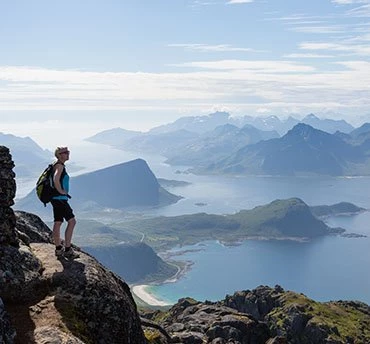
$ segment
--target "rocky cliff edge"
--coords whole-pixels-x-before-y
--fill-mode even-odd
[[[239,291],[218,302],[200,302],[190,298],[182,299],[167,311],[161,311],[143,312],[143,316],[151,322],[159,324],[162,331],[151,328],[145,328],[146,322],[142,321],[146,336],[152,343],[161,344],[173,343],[198,344],[208,343],[215,344],[370,344],[370,307],[364,303],[351,301],[319,302],[310,299],[302,294],[284,290],[279,286],[272,287],[260,286],[252,290]],[[167,337],[163,335],[165,330]]]
[[[23,212],[13,212],[12,207],[16,189],[14,167],[8,148],[0,146],[0,343],[10,344],[15,343],[29,344],[48,343],[63,343],[74,344],[87,343],[112,344],[116,343],[141,344],[146,343],[135,304],[127,284],[114,274],[106,269],[88,254],[80,251],[80,258],[72,261],[56,259],[50,237],[50,230],[37,216]]]

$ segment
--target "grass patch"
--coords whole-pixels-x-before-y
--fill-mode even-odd
[[[144,335],[147,341],[147,343],[154,344],[160,344],[162,343],[161,339],[161,335],[159,331],[155,329],[145,329],[144,331]]]
[[[327,339],[345,343],[350,337],[355,344],[366,343],[370,343],[370,315],[368,310],[362,310],[359,303],[349,302],[332,302],[322,303],[314,301],[301,294],[297,294],[293,292],[287,292],[280,297],[281,306],[274,309],[269,315],[275,325],[273,330],[282,330],[284,333],[290,326],[292,314],[298,312],[305,315],[308,320],[307,326],[312,326],[324,329],[328,335]],[[302,343],[305,343],[305,338],[302,338]]]

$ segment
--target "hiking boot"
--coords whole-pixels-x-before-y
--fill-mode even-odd
[[[71,247],[67,252],[65,249],[64,253],[64,257],[68,259],[72,259],[79,258],[80,256],[79,254],[75,252],[73,248]]]
[[[64,251],[64,247],[62,245],[62,247],[58,249],[56,247],[55,252],[55,256],[58,257],[58,258],[63,256]]]

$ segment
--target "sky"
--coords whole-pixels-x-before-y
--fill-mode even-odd
[[[102,130],[119,126],[126,129],[143,130],[187,116],[205,115],[217,111],[227,111],[233,116],[264,116],[275,115],[283,119],[293,114],[298,119],[312,112],[322,118],[343,118],[355,126],[370,120],[370,0],[97,0],[82,1],[18,0],[0,0],[0,132],[33,137],[44,145],[52,144],[60,137],[68,139],[91,135]]]

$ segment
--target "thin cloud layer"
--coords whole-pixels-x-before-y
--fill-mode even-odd
[[[26,110],[97,110],[125,110],[183,114],[189,112],[202,113],[215,108],[221,108],[237,114],[287,114],[291,112],[337,111],[353,116],[370,113],[370,25],[367,19],[370,15],[370,0],[340,0],[303,2],[298,5],[281,0],[207,0],[165,1],[161,0],[144,10],[135,3],[114,2],[117,7],[100,4],[89,9],[91,18],[102,20],[98,29],[95,21],[84,15],[86,8],[75,7],[74,25],[66,27],[64,17],[52,17],[57,11],[50,12],[51,34],[35,18],[42,12],[42,18],[49,18],[45,9],[33,4],[32,29],[26,12],[22,21],[13,19],[0,22],[2,53],[0,57],[0,109],[5,111]],[[54,21],[62,25],[53,31]],[[106,20],[101,16],[102,10],[106,11]]]
[[[232,46],[228,44],[209,45],[207,44],[189,43],[187,44],[173,43],[175,44],[170,44],[167,46],[177,48],[183,48],[187,50],[203,52],[259,52],[256,50],[251,48],[235,47]]]
[[[165,110],[179,108],[198,111],[222,103],[230,110],[239,111],[245,110],[258,112],[261,107],[284,113],[298,109],[322,109],[333,108],[341,111],[370,108],[370,91],[368,87],[370,83],[370,63],[363,61],[349,61],[333,64],[332,70],[319,71],[312,66],[282,61],[231,61],[194,62],[187,65],[193,71],[177,73],[112,73],[41,69],[25,67],[0,67],[0,105],[2,109],[16,110],[27,109],[64,109],[99,110],[125,109],[140,110],[161,109]]]
[[[228,4],[241,4],[250,3],[254,2],[254,0],[231,0],[226,3]]]

